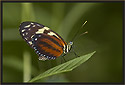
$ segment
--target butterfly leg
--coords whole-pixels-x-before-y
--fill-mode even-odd
[[[72,50],[76,57],[81,57],[75,53],[74,49],[72,49]]]
[[[63,57],[67,54],[63,54],[65,55],[62,55],[63,60],[66,62],[66,59]],[[61,60],[61,65],[62,63],[62,58]]]
[[[73,53],[74,53],[76,57],[80,57],[81,56],[77,55],[74,51]]]

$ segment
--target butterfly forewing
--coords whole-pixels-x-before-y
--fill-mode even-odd
[[[67,44],[66,43],[58,34],[50,29],[51,28],[45,27],[45,26],[35,22],[24,22],[20,25],[20,29],[19,30],[22,37],[30,46],[32,48],[35,50],[36,54],[38,54],[39,58],[39,60],[45,60],[54,59],[62,54]]]
[[[19,30],[22,37],[32,48],[32,38],[38,30],[46,26],[39,24],[35,22],[23,22],[22,24],[21,22],[20,29]]]

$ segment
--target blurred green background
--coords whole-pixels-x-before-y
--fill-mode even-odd
[[[68,42],[72,39],[76,32],[86,20],[88,21],[86,25],[82,28],[78,34],[79,35],[84,32],[86,31],[90,32],[88,34],[81,36],[78,40],[74,41],[75,48],[74,46],[74,48],[76,53],[81,56],[82,55],[96,51],[96,53],[86,62],[71,72],[69,72],[48,77],[38,81],[36,82],[119,82],[117,83],[123,82],[122,61],[122,55],[123,57],[122,48],[122,40],[123,30],[122,32],[123,24],[123,4],[122,2],[112,3],[111,2],[107,3],[89,3],[85,2],[79,3],[63,3],[59,2],[47,3],[43,2],[35,3],[8,3],[3,2],[3,38],[3,82],[26,82],[40,73],[45,71],[48,69],[60,64],[62,58],[60,57],[55,60],[45,61],[39,61],[37,56],[33,50],[27,44],[21,37],[19,33],[19,26],[21,22],[26,21],[32,21],[37,22],[49,27],[50,28],[56,32],[63,37],[65,41]],[[70,53],[65,56],[65,58],[67,61],[76,57],[73,53]]]

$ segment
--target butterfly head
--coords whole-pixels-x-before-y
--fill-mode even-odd
[[[73,42],[71,40],[67,45],[65,49],[64,50],[65,55],[66,53],[70,52],[71,48],[72,48]]]
[[[73,43],[71,40],[68,44],[68,46],[69,52],[71,50]]]

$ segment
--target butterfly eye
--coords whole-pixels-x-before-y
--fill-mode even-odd
[[[72,44],[73,46],[73,42],[69,42],[71,46]]]

